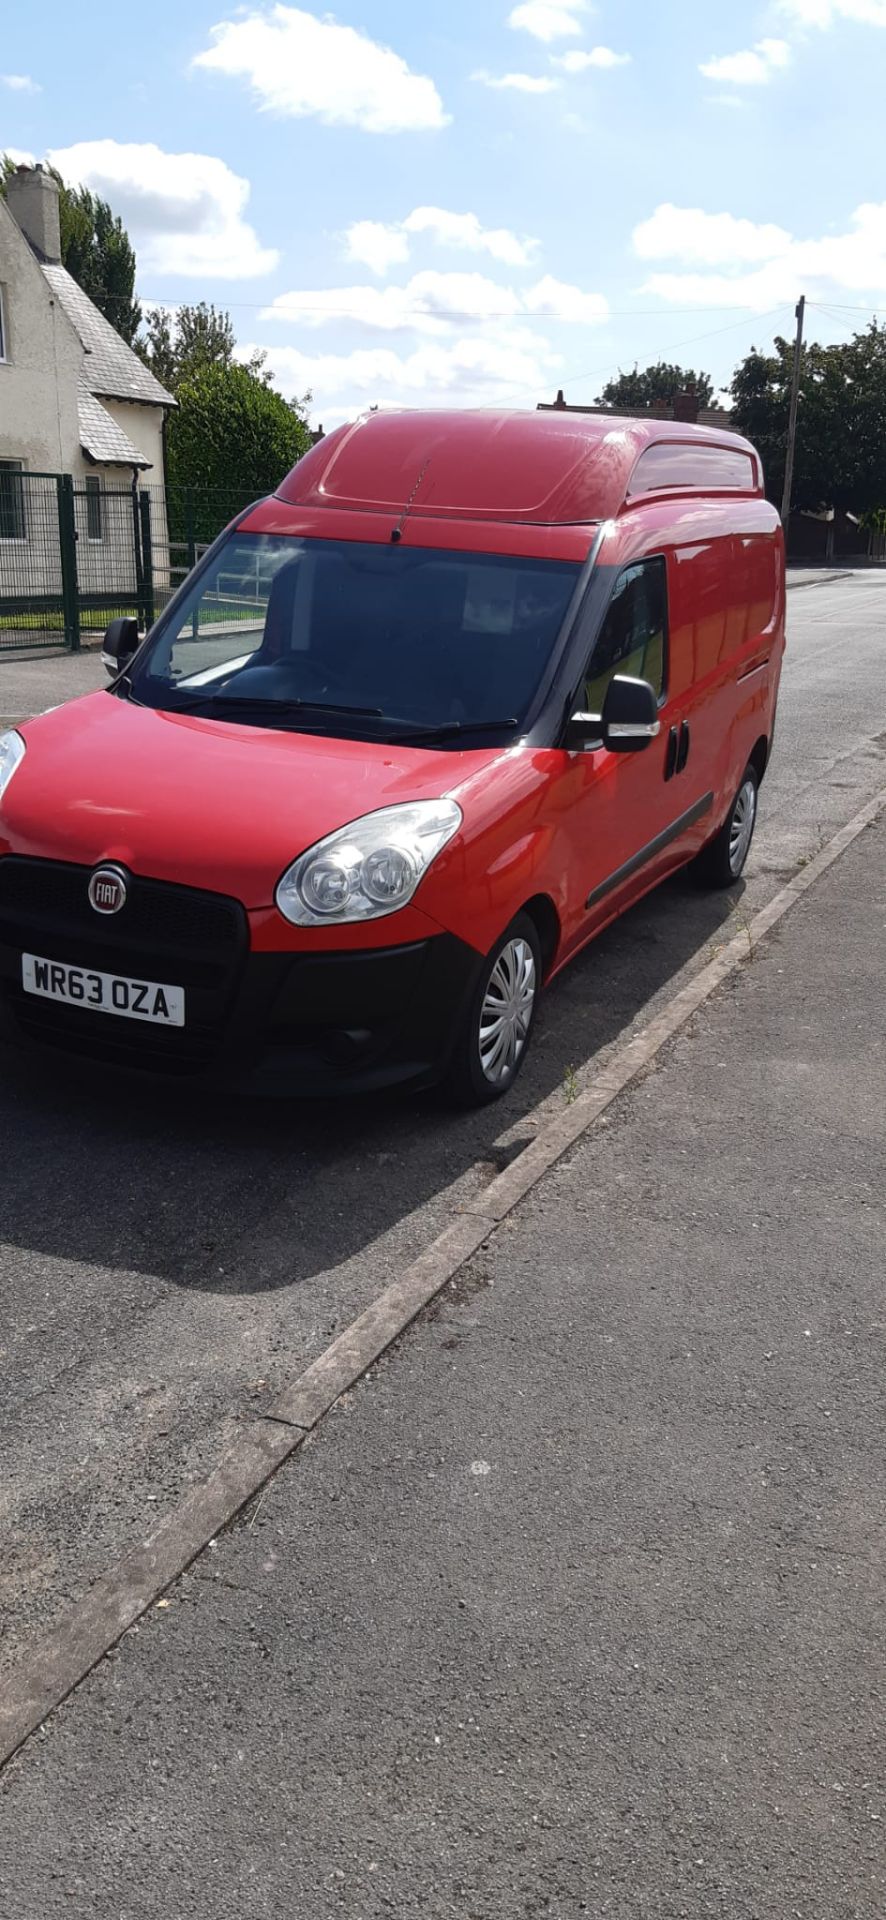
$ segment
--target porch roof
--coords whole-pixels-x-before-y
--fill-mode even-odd
[[[89,459],[99,464],[125,465],[130,468],[149,469],[152,464],[112,417],[100,401],[82,382],[78,391],[78,414],[81,447]]]

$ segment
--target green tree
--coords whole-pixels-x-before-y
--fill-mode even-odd
[[[210,303],[202,302],[175,308],[155,307],[148,310],[143,334],[135,344],[142,359],[163,385],[175,392],[179,385],[205,367],[229,368],[241,363],[257,379],[267,386],[272,383],[265,350],[257,349],[243,363],[236,360],[236,340],[230,314]]]
[[[311,433],[300,404],[291,404],[242,365],[200,365],[176,386],[177,407],[168,418],[167,475],[171,487],[226,494],[239,505],[274,489],[292,466],[312,446]],[[217,531],[217,506],[213,530]]]
[[[793,505],[812,510],[843,508],[859,514],[872,514],[886,505],[886,329],[873,321],[849,341],[826,347],[810,341],[802,353]],[[793,344],[778,336],[769,355],[754,347],[737,368],[732,384],[733,424],[755,443],[763,458],[769,497],[780,505],[783,487],[793,354]]]
[[[135,297],[136,256],[120,217],[114,214],[109,204],[85,187],[69,188],[55,169],[49,169],[59,188],[59,208],[62,263],[128,345],[133,345],[142,321],[142,309]],[[0,156],[0,193],[5,194],[6,182],[16,166],[7,154]]]
[[[706,373],[685,369],[675,364],[660,361],[641,370],[637,367],[628,372],[621,372],[616,379],[608,382],[598,397],[597,403],[622,408],[643,410],[655,403],[671,403],[677,394],[693,390],[698,396],[700,407],[706,408],[711,405],[714,395],[713,381]]]

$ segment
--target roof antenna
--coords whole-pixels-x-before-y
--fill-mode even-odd
[[[419,473],[410,495],[405,505],[398,525],[393,530],[391,536],[391,544],[400,544],[409,512],[424,479],[431,461],[432,455],[429,455]]]

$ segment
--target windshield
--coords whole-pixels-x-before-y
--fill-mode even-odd
[[[440,737],[440,744],[458,744],[461,734],[514,733],[528,714],[580,574],[577,564],[403,546],[234,533],[166,621],[122,688],[138,701],[168,710],[201,712],[233,721],[364,738]]]

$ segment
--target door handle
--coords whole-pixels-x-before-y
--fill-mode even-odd
[[[681,729],[676,764],[676,772],[681,774],[687,763],[691,742],[689,723],[683,722]]]
[[[672,726],[669,731],[666,754],[664,778],[666,782],[671,780],[676,772],[679,747],[679,730],[676,726]]]

